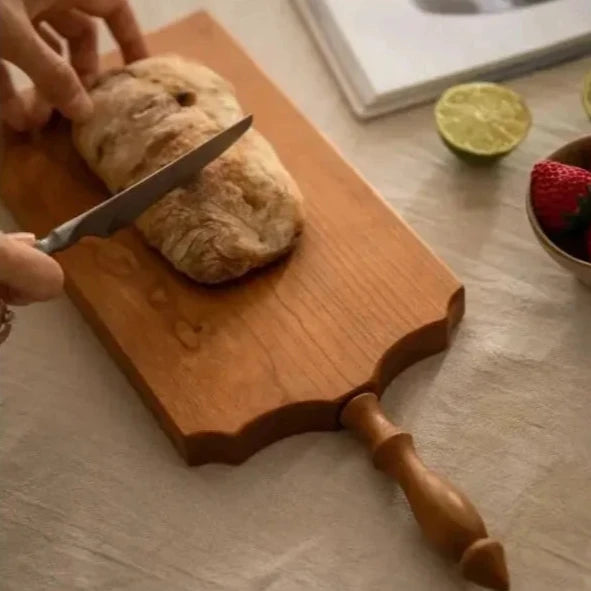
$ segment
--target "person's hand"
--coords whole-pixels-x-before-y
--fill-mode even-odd
[[[147,57],[147,49],[137,23],[126,0],[0,0],[0,112],[3,120],[16,131],[26,131],[43,125],[49,118],[53,108],[57,108],[64,116],[75,121],[83,120],[92,114],[92,103],[85,89],[92,84],[98,73],[97,29],[94,17],[103,18],[119,47],[126,63]],[[30,77],[34,85],[34,92],[24,98],[17,92],[11,80],[6,62],[12,63]],[[67,42],[70,58],[70,63],[61,54],[62,46],[61,37]]]
[[[24,305],[35,302],[45,301],[57,296],[62,290],[64,278],[62,270],[57,262],[37,249],[33,246],[35,239],[34,235],[22,233],[4,234],[0,232],[0,298],[10,305]]]

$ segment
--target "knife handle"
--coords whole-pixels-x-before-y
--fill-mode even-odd
[[[397,480],[404,492],[413,513],[426,538],[442,553],[459,564],[463,577],[482,586],[501,591],[509,590],[509,579],[502,545],[489,537],[482,519],[476,509],[466,496],[450,483],[427,468],[416,453],[412,436],[389,421],[380,407],[378,398],[373,394],[365,393],[356,396],[348,402],[341,414],[341,423],[362,438],[371,450],[375,467]]]

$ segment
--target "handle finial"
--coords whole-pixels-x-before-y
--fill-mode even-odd
[[[484,587],[500,591],[509,591],[509,578],[502,545],[489,537],[483,521],[476,509],[467,497],[450,483],[427,468],[416,453],[412,436],[391,422],[384,414],[375,395],[367,393],[354,397],[345,407],[341,416],[342,424],[360,436],[370,448],[375,466],[398,481],[404,492],[414,515],[427,539],[443,554],[459,563],[462,574],[465,578]]]

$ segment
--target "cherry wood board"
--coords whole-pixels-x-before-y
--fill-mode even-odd
[[[143,398],[188,464],[212,462],[238,463],[277,439],[305,431],[338,429],[341,409],[356,393],[370,391],[380,395],[396,374],[411,364],[448,346],[450,332],[464,313],[464,289],[451,271],[275,86],[228,33],[209,14],[200,12],[148,36],[151,53],[175,52],[204,62],[232,82],[245,111],[254,114],[254,124],[271,142],[305,195],[307,219],[304,234],[293,255],[269,268],[228,286],[204,288],[177,274],[159,254],[148,247],[134,228],[125,229],[106,241],[88,238],[55,257],[65,269],[68,294]],[[108,193],[72,148],[67,122],[57,119],[40,133],[29,135],[7,133],[0,180],[0,195],[22,228],[42,235],[54,226],[100,202]],[[118,64],[117,55],[106,56],[104,66]]]

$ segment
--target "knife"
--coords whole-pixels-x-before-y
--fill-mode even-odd
[[[170,191],[192,178],[202,169],[233,145],[249,128],[252,122],[252,115],[249,115],[217,134],[197,147],[190,150],[165,166],[98,205],[51,230],[49,234],[35,243],[37,249],[47,254],[51,254],[65,249],[74,244],[84,236],[108,237],[131,222]]]

